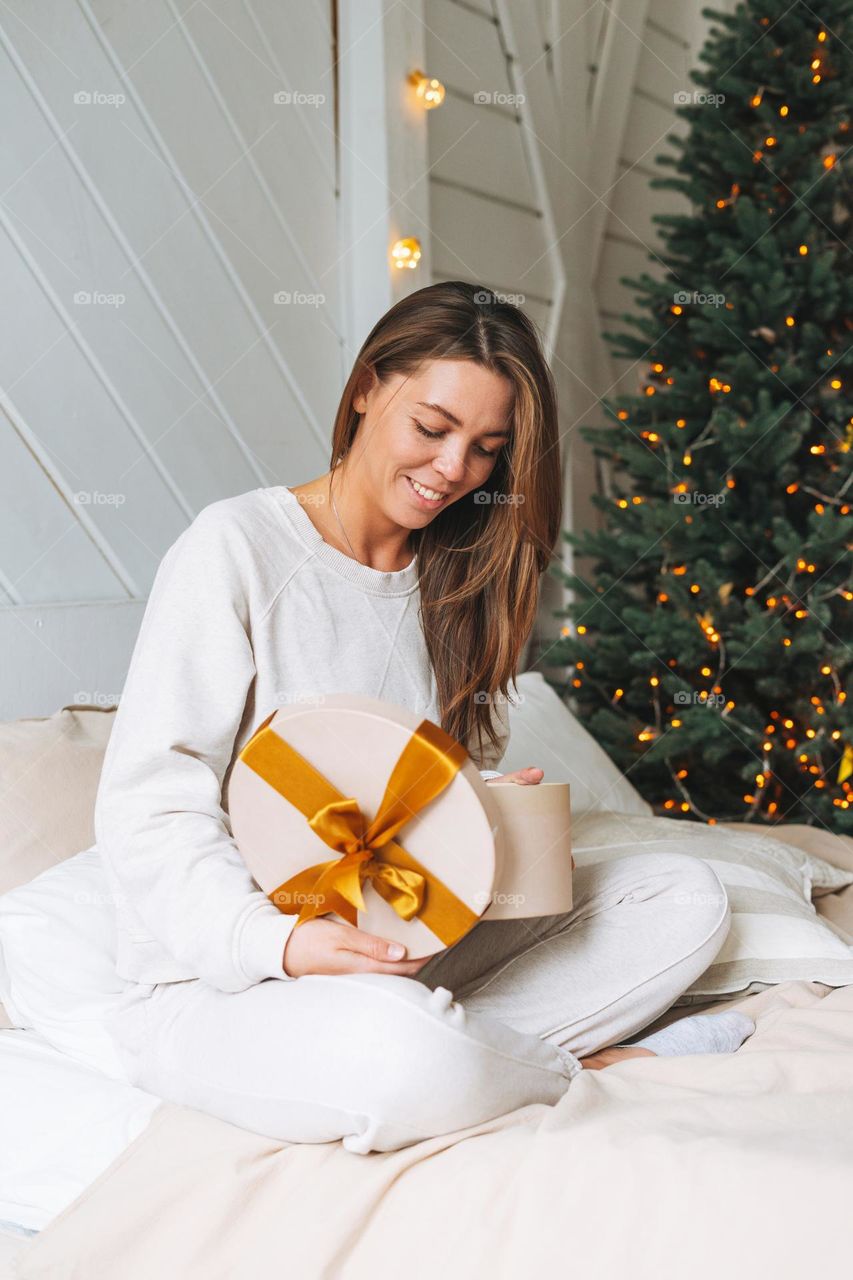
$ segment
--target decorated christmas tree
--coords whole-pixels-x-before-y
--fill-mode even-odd
[[[563,535],[592,566],[588,578],[553,569],[574,591],[561,639],[540,658],[549,668],[567,666],[569,705],[659,814],[705,821],[802,822],[853,835],[853,556],[853,406],[850,107],[853,90],[853,9],[849,0],[828,0],[815,6],[784,0],[749,0],[730,15],[704,9],[712,24],[688,100],[676,108],[688,130],[657,163],[674,171],[651,185],[676,189],[690,200],[688,214],[660,216],[663,274],[626,280],[642,313],[621,317],[632,332],[604,335],[615,354],[635,361],[639,392],[601,402],[609,424],[580,428],[608,465],[610,493],[593,498],[603,514],[600,530]]]

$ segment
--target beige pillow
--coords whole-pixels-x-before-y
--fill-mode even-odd
[[[61,709],[49,717],[0,721],[0,895],[28,882],[45,870],[94,844],[94,805],[105,751],[114,720],[115,707],[99,708],[76,704]],[[4,1008],[0,1002],[0,1031],[12,1025]]]
[[[701,858],[715,871],[727,895],[732,913],[730,933],[711,964],[675,1003],[675,1007],[745,996],[786,981],[805,980],[839,987],[853,984],[853,949],[845,933],[819,917],[810,896],[815,882],[837,891],[853,885],[853,870],[842,869],[799,847],[737,824],[737,831],[696,822],[630,814],[592,812],[573,820],[573,853],[578,867],[645,852],[668,851]]]
[[[46,869],[94,844],[94,806],[105,751],[114,720],[115,707],[99,708],[72,704],[47,717],[0,722],[0,885],[0,894],[26,883]]]

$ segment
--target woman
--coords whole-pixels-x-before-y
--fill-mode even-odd
[[[471,285],[454,282],[421,289],[382,316],[362,347],[342,396],[334,427],[330,472],[303,485],[257,490],[207,506],[169,549],[156,575],[105,759],[96,808],[97,846],[116,911],[120,1000],[103,1019],[129,1081],[167,1100],[197,1107],[251,1130],[298,1143],[341,1140],[351,1152],[387,1151],[491,1118],[530,1102],[556,1102],[579,1072],[635,1056],[736,1048],[752,1024],[740,1014],[685,1019],[686,1039],[628,1046],[616,1044],[663,1014],[714,959],[730,928],[730,912],[721,883],[706,863],[672,853],[632,856],[575,871],[573,911],[532,920],[481,922],[454,946],[428,959],[407,959],[387,940],[322,917],[295,927],[260,891],[242,862],[227,821],[230,766],[257,725],[281,702],[343,690],[388,699],[434,720],[465,745],[486,776],[535,786],[542,769],[495,775],[507,741],[505,701],[536,612],[539,580],[559,535],[561,511],[555,388],[532,325],[520,310]]]

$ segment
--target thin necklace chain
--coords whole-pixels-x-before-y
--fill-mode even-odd
[[[329,487],[331,503],[334,513],[346,540],[352,552],[353,558],[359,563],[363,563],[357,555],[349,538],[337,509],[332,489],[333,477]]]
[[[330,495],[332,507],[337,520],[353,555],[353,558],[360,562],[358,557],[347,534],[344,526],[337,509],[332,490],[332,486],[330,482]]]

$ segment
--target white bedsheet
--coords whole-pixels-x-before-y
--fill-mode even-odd
[[[0,1219],[6,1228],[38,1232],[66,1207],[142,1132],[161,1100],[144,1091],[71,1059],[34,1031],[17,1029],[0,1031]]]

